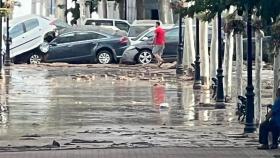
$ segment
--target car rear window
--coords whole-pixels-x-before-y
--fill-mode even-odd
[[[27,32],[39,26],[39,21],[36,19],[30,19],[32,20],[28,20],[24,22],[25,27]]]
[[[86,25],[103,26],[113,26],[113,21],[105,20],[87,20],[85,24]]]

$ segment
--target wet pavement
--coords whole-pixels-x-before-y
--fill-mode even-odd
[[[13,65],[6,72],[6,77],[1,82],[1,104],[9,110],[0,113],[0,151],[42,150],[51,148],[68,149],[101,148],[124,148],[147,147],[255,147],[258,143],[257,134],[243,135],[244,125],[239,123],[235,114],[236,103],[228,104],[227,109],[216,109],[211,104],[210,91],[206,90],[200,91],[193,91],[191,77],[184,77],[176,80],[175,71],[166,67],[159,69],[153,66],[130,66],[108,65],[81,65],[45,64],[36,66],[28,65]],[[264,95],[263,104],[270,103],[272,88],[263,88]],[[268,70],[263,72],[267,77],[264,82],[264,87],[270,84],[272,71]]]

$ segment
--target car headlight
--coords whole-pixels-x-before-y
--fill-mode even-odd
[[[46,53],[49,51],[49,43],[45,42],[41,44],[40,47],[41,52]]]

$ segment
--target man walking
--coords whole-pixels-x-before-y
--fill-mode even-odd
[[[160,25],[160,22],[156,22],[156,26],[154,40],[153,42],[154,46],[153,51],[152,51],[158,63],[158,67],[162,67],[161,66],[163,63],[164,62],[162,58],[161,57],[163,53],[165,46],[165,32]]]

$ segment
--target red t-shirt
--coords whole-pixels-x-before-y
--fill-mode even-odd
[[[165,30],[160,27],[157,27],[155,31],[155,39],[154,44],[157,45],[164,45],[165,43]]]

